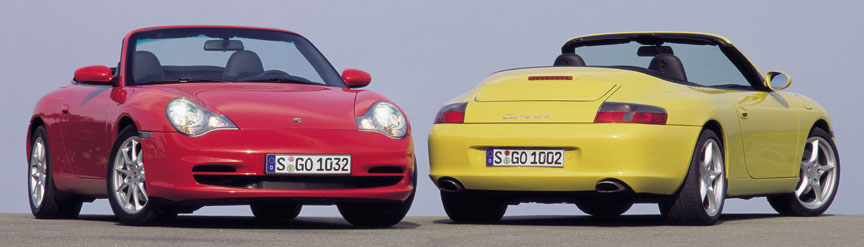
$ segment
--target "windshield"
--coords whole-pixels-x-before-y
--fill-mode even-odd
[[[675,81],[681,81],[704,86],[717,86],[739,88],[752,87],[747,79],[717,45],[709,44],[692,44],[665,42],[661,44],[643,45],[634,41],[623,43],[575,47],[575,53],[581,56],[587,66],[615,67],[640,71]]]
[[[311,84],[345,87],[339,75],[311,43],[299,35],[277,31],[231,28],[180,28],[178,29],[158,29],[136,33],[131,36],[127,56],[127,84],[134,85],[165,83],[220,82],[265,82]]]

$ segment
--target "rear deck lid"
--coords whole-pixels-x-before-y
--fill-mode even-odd
[[[612,82],[580,80],[578,75],[561,75],[539,74],[537,75],[524,75],[505,77],[487,83],[475,94],[475,101],[480,102],[502,102],[525,101],[559,101],[582,102],[590,102],[599,100],[611,92],[616,85]]]

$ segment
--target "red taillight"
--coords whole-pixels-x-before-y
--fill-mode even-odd
[[[596,116],[594,122],[597,123],[637,123],[652,124],[665,125],[667,120],[668,115],[664,108],[646,105],[626,103],[609,102],[605,102],[601,107]]]
[[[466,103],[459,103],[447,105],[442,108],[438,113],[436,117],[435,124],[442,123],[464,123],[465,114],[465,110],[467,105],[467,101]]]

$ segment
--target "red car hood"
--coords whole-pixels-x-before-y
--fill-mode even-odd
[[[297,84],[255,83],[197,83],[195,84],[173,84],[159,85],[178,90],[212,111],[225,115],[241,129],[338,129],[357,130],[354,113],[354,104],[356,93],[336,87]]]

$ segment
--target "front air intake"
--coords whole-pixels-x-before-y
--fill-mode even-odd
[[[193,172],[236,172],[236,170],[234,167],[226,165],[199,165],[194,167],[193,168]]]

